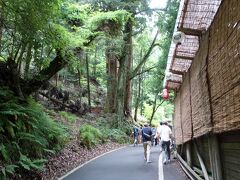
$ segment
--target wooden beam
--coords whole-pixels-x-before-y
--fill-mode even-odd
[[[209,180],[209,177],[207,172],[206,167],[202,158],[198,150],[198,148],[196,143],[194,140],[193,144],[194,142],[194,145],[198,159],[203,173],[204,177],[205,180]]]
[[[168,79],[167,81],[174,83],[182,84],[182,81],[180,81]]]
[[[178,153],[177,156],[177,157],[180,162],[183,166],[185,168],[186,168],[187,171],[193,176],[194,176],[195,179],[199,180],[203,180],[198,174],[191,169],[191,167],[189,167],[189,166],[182,158]]]
[[[178,28],[178,30],[186,34],[187,35],[197,36],[201,36],[202,35],[204,31],[202,30],[187,28],[182,28],[184,27],[180,28],[182,27]]]
[[[169,69],[170,72],[174,74],[183,75],[184,75],[184,72],[180,71],[176,71],[176,70]]]
[[[190,143],[192,142],[187,142],[186,145],[186,154],[187,162],[190,167],[192,166],[192,162],[191,151],[191,144]]]
[[[190,179],[191,180],[195,180],[195,179],[188,171],[181,163],[179,163],[182,169],[185,173]]]
[[[174,59],[175,58],[187,60],[194,60],[194,57],[190,57],[184,56],[175,55]]]
[[[193,169],[198,175],[199,173],[199,176],[203,177],[204,176],[202,170],[197,167],[193,166],[192,170]],[[212,176],[209,176],[209,180],[213,180]]]
[[[209,135],[208,140],[209,153],[210,161],[212,172],[213,180],[223,180],[222,168],[221,164],[222,164],[221,162],[219,146],[219,142],[217,136],[218,135]]]

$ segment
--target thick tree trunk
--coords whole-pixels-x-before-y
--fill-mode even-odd
[[[115,107],[116,96],[117,76],[117,59],[116,55],[114,51],[114,49],[108,48],[106,51],[107,64],[106,65],[108,79],[107,82],[107,103],[106,101],[107,107],[107,111],[110,113],[114,113],[116,112]]]
[[[124,99],[126,83],[126,65],[123,60],[123,62],[120,62],[119,72],[118,77],[117,96],[116,101],[116,106],[115,104],[117,114],[120,121],[124,119]]]
[[[20,97],[23,101],[25,99],[24,96],[21,86],[20,81],[20,76],[18,72],[18,67],[14,60],[10,58],[8,58],[7,62],[0,62],[0,86],[6,86],[14,92],[16,96]]]
[[[127,35],[128,33],[127,38],[125,42],[127,47],[128,47],[127,50],[126,56],[127,72],[126,70],[127,75],[125,91],[124,104],[124,112],[126,117],[132,119],[131,112],[132,93],[132,82],[130,78],[132,67],[132,60],[133,62],[132,53],[132,47],[133,49],[132,40],[132,30],[133,26],[131,21],[128,22]]]
[[[118,117],[119,122],[120,121],[124,119],[124,116],[127,116],[124,105],[125,103],[126,90],[127,76],[127,69],[129,61],[129,57],[131,57],[131,49],[130,51],[132,44],[132,21],[129,19],[125,26],[124,33],[125,35],[123,41],[124,39],[124,45],[122,55],[119,61],[120,65],[119,68],[118,79],[117,94],[116,109]]]

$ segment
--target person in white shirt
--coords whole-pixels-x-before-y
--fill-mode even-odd
[[[160,131],[162,130],[160,130],[163,124],[161,121],[160,124],[157,128],[156,134],[155,137],[156,138],[158,139],[160,147],[160,153],[162,150],[162,142],[160,138]]]
[[[172,134],[172,132],[167,123],[168,122],[163,122],[163,125],[159,127],[157,133],[158,135],[161,139],[160,143],[161,142],[160,146],[161,144],[162,146],[162,150],[165,146],[167,149],[167,154],[168,162],[170,162],[170,145]]]

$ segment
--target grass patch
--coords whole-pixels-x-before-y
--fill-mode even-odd
[[[75,115],[71,113],[64,111],[60,111],[60,115],[67,120],[67,121],[71,123],[75,123],[78,117]]]

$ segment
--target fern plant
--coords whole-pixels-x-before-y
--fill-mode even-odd
[[[102,142],[102,134],[99,129],[96,128],[90,125],[86,124],[85,124],[81,126],[79,131],[79,135],[81,143],[83,146],[88,148],[89,149],[93,148],[91,147],[98,144]]]
[[[12,175],[17,176],[16,172],[17,173],[21,173],[21,169],[28,170],[36,169],[41,171],[46,160],[42,158],[48,153],[53,153],[60,148],[68,141],[69,135],[65,126],[56,122],[49,117],[44,111],[43,107],[39,104],[35,102],[32,98],[28,98],[26,102],[22,102],[10,91],[6,88],[2,87],[0,89],[0,115],[1,119],[0,124],[0,159],[2,159],[2,162],[0,166],[0,179],[6,179],[7,177]]]

